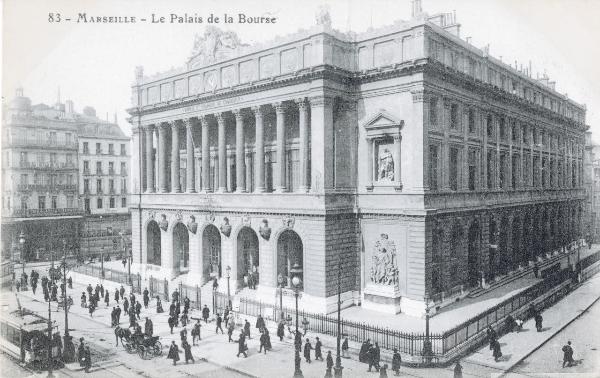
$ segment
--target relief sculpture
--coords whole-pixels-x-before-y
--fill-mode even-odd
[[[372,252],[371,276],[370,278],[373,283],[383,285],[396,285],[398,281],[398,270],[396,266],[396,248],[393,240],[390,241],[387,234],[381,234],[381,238],[375,242]]]

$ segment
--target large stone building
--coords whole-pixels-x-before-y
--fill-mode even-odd
[[[19,88],[14,99],[8,104],[3,121],[2,140],[2,257],[9,258],[13,253],[18,260],[20,255],[28,260],[40,258],[47,258],[49,250],[62,251],[62,238],[68,241],[69,246],[78,246],[77,234],[72,231],[79,230],[82,222],[83,211],[79,205],[77,186],[77,126],[72,116],[72,102],[64,104],[59,101],[52,107],[42,104],[32,106],[30,99],[23,95],[23,90]],[[22,252],[18,240],[23,233],[25,242]]]
[[[3,257],[21,259],[17,254],[22,251],[27,260],[44,260],[50,257],[48,251],[62,252],[64,239],[67,243],[67,249],[86,254],[98,255],[103,251],[121,253],[123,241],[116,233],[122,231],[129,236],[131,227],[128,205],[129,152],[130,146],[129,140],[116,124],[98,119],[93,108],[85,107],[83,113],[75,112],[73,102],[69,100],[62,104],[59,98],[53,107],[43,104],[31,105],[31,100],[23,95],[23,89],[18,89],[15,98],[7,105],[3,122],[2,149],[2,245]],[[105,182],[103,196],[97,196],[97,181]],[[25,236],[23,249],[18,242],[21,234]],[[94,153],[96,144],[100,144],[102,154]],[[100,161],[100,172],[86,168],[96,169]]]
[[[584,231],[586,232],[586,237],[591,241],[597,243],[600,237],[600,146],[592,141],[592,134],[589,130],[585,136],[586,144],[585,144],[584,167],[584,183],[586,192],[585,219]]]
[[[165,277],[203,284],[214,275],[221,278],[220,290],[226,287],[226,271],[230,267],[232,288],[273,303],[280,274],[289,289],[292,268],[298,263],[303,275],[301,306],[308,311],[330,312],[335,308],[338,277],[340,268],[343,306],[355,304],[382,311],[422,315],[428,297],[438,301],[444,296],[474,287],[523,266],[580,236],[584,191],[582,183],[585,107],[556,92],[548,78],[537,79],[492,57],[459,37],[460,26],[452,14],[427,15],[421,11],[419,0],[414,2],[413,19],[359,34],[331,30],[328,14],[321,14],[315,27],[256,46],[242,45],[235,34],[208,27],[188,62],[180,69],[147,77],[139,67],[132,88],[133,162],[132,230],[134,259],[144,276]],[[258,283],[255,294],[244,288],[248,271],[257,271]]]

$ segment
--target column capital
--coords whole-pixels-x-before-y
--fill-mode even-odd
[[[146,125],[142,125],[141,128],[146,131],[152,132],[155,128],[155,125],[153,124],[148,124]]]
[[[207,115],[198,115],[197,118],[203,127],[207,127],[208,126],[208,122]]]
[[[220,112],[219,113],[215,113],[214,115],[217,120],[218,123],[221,124],[225,122],[225,120],[224,113]]]
[[[181,121],[186,128],[186,129],[190,129],[192,128],[194,123],[192,119],[193,118],[185,118],[181,119]]]
[[[158,124],[157,128],[162,131],[164,131],[170,128],[172,123],[173,122],[166,122],[166,121]]]
[[[259,105],[251,107],[252,112],[253,112],[256,117],[262,117],[263,113],[263,111],[261,105]]]
[[[168,122],[172,129],[177,130],[179,130],[180,126],[180,122],[183,122],[183,120],[173,120]]]
[[[320,106],[318,107],[328,106],[332,106],[333,104],[333,96],[319,95],[318,96],[314,96],[309,98],[310,103],[311,107],[315,107]]]
[[[233,109],[232,112],[234,114],[236,121],[241,121],[243,118],[243,114],[241,109]]]
[[[283,101],[279,101],[281,102],[276,102],[272,103],[273,108],[275,109],[276,113],[280,113],[280,114],[285,112],[286,108],[287,107]]]
[[[306,98],[305,97],[299,98],[298,98],[293,101],[298,105],[299,110],[303,111],[307,109],[308,109],[309,104]]]

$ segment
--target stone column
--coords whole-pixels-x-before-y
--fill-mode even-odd
[[[210,162],[209,139],[209,127],[208,122],[205,116],[201,116],[200,119],[202,127],[202,146],[201,150],[202,160],[202,191],[206,193],[210,191]]]
[[[396,190],[401,190],[402,186],[401,173],[401,147],[402,135],[399,133],[398,135],[394,135],[393,140],[394,138],[394,158],[395,162],[394,167],[394,176],[395,186]]]
[[[171,123],[172,131],[172,136],[171,143],[172,141],[171,162],[171,192],[177,193],[181,193],[181,186],[179,180],[180,159],[179,140],[179,126],[176,120]]]
[[[245,192],[245,171],[244,167],[245,159],[244,136],[244,129],[243,116],[240,109],[237,109],[233,111],[236,121],[236,192],[241,193]]]
[[[219,172],[218,177],[218,190],[216,191],[223,193],[227,191],[227,162],[225,138],[225,125],[226,121],[222,113],[217,113],[216,116],[218,124],[218,168]]]
[[[167,157],[165,147],[167,144],[167,135],[169,124],[167,123],[161,123],[159,126],[159,170],[160,192],[164,193],[168,192],[167,183],[168,168],[167,165]]]
[[[186,177],[186,191],[189,193],[195,193],[195,164],[194,145],[192,136],[193,125],[192,120],[190,118],[183,120],[186,127],[186,156],[187,164],[186,168],[187,172]]]
[[[307,183],[308,177],[308,126],[308,103],[304,97],[300,99],[296,100],[299,110],[299,152],[300,172],[301,176],[298,191],[305,192],[309,189]]]
[[[155,138],[156,138],[157,143],[156,152],[154,155],[154,162],[155,160],[154,169],[154,173],[155,181],[154,179],[155,191],[158,192],[160,191],[159,177],[160,175],[160,144],[159,131],[160,127],[154,127]]]
[[[154,125],[148,125],[144,130],[146,138],[146,193],[154,193],[154,177],[153,154],[153,141]]]
[[[281,101],[277,103],[273,104],[276,112],[276,141],[277,157],[278,169],[277,182],[275,186],[275,192],[280,193],[286,191],[286,169],[285,146],[285,107]]]
[[[260,105],[252,108],[255,115],[255,156],[254,160],[255,166],[255,172],[254,176],[255,184],[255,189],[254,191],[258,193],[265,192],[264,175],[264,138],[263,115]]]
[[[252,180],[252,156],[250,151],[244,153],[245,157],[245,165],[246,183],[245,181],[246,187],[246,192],[251,192],[252,190],[251,184]]]
[[[368,139],[367,142],[368,153],[367,162],[368,160],[367,169],[367,190],[372,190],[374,185],[374,179],[373,175],[374,169],[374,144],[372,139]]]
[[[311,192],[316,193],[322,193],[329,189],[333,188],[333,150],[331,147],[333,140],[333,98],[324,94],[310,97],[311,117]]]

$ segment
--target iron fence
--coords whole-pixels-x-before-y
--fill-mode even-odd
[[[129,285],[129,275],[127,272],[123,272],[108,268],[104,268],[104,277],[102,277],[102,268],[94,265],[80,265],[72,268],[73,271],[76,272],[94,277],[101,278],[111,281],[119,283],[125,285]],[[138,274],[131,274],[131,283],[133,287],[133,291],[136,293],[141,293],[141,276]]]

